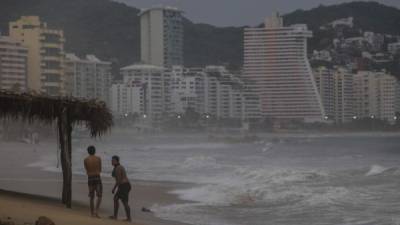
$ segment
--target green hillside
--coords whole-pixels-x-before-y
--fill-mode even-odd
[[[23,15],[38,15],[52,27],[64,29],[67,41],[66,46],[67,52],[74,52],[78,54],[94,53],[102,59],[114,61],[116,67],[123,66],[138,61],[140,53],[140,34],[138,14],[139,10],[121,3],[114,2],[110,0],[0,0],[0,30],[7,34],[8,22],[14,20]],[[313,48],[323,45],[325,37],[316,30],[322,25],[337,19],[350,16],[355,17],[355,22],[361,29],[384,33],[395,34],[400,34],[400,10],[377,3],[371,2],[355,2],[332,6],[321,6],[308,11],[298,10],[285,16],[286,24],[307,23],[315,32],[315,37],[310,41]],[[243,27],[231,27],[221,28],[205,24],[197,24],[185,19],[185,64],[189,66],[200,66],[208,64],[224,64],[238,67],[242,64],[243,32]]]

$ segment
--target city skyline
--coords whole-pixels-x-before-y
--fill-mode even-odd
[[[217,26],[255,26],[260,24],[266,16],[271,15],[272,12],[278,11],[284,14],[292,12],[298,9],[303,9],[305,10],[317,7],[322,4],[325,5],[329,5],[348,2],[352,2],[354,0],[299,0],[295,2],[288,0],[272,0],[268,1],[260,0],[251,0],[247,1],[237,0],[204,0],[200,1],[190,0],[115,0],[140,9],[143,8],[149,8],[158,5],[168,5],[178,7],[184,11],[186,17],[196,23],[208,23]],[[383,4],[400,8],[400,1],[396,0],[375,0],[375,2],[383,3]],[[228,11],[226,6],[229,6]]]
[[[207,115],[227,119],[259,119],[263,117],[276,119],[281,124],[290,121],[302,121],[306,123],[333,121],[340,123],[350,122],[357,118],[373,118],[385,120],[394,124],[399,103],[398,86],[395,76],[385,72],[381,64],[391,62],[399,52],[400,37],[368,31],[361,33],[356,37],[341,36],[340,29],[357,29],[352,17],[337,19],[320,27],[320,30],[335,31],[335,35],[331,37],[333,45],[319,51],[314,49],[312,55],[308,55],[307,39],[312,37],[313,33],[306,24],[284,25],[283,18],[278,12],[266,18],[264,27],[244,27],[243,71],[229,72],[229,68],[219,64],[210,64],[197,68],[184,67],[183,63],[175,59],[183,46],[174,44],[182,41],[181,22],[181,11],[173,7],[156,7],[144,10],[139,14],[141,21],[140,26],[142,35],[140,39],[142,49],[149,52],[141,56],[142,60],[120,69],[123,80],[111,78],[111,62],[99,60],[96,56],[90,54],[84,58],[79,58],[72,52],[66,55],[62,45],[65,41],[62,30],[50,30],[38,16],[22,16],[18,21],[10,21],[10,36],[22,45],[26,44],[28,56],[34,53],[34,57],[28,58],[27,64],[36,62],[37,46],[45,49],[40,49],[42,76],[34,76],[36,67],[28,68],[25,79],[43,86],[49,84],[47,79],[57,69],[61,77],[57,80],[50,80],[61,84],[59,94],[89,99],[99,99],[110,105],[115,116],[125,117],[133,113],[143,114],[148,121],[154,121],[157,125],[165,112],[169,117],[184,114],[190,108],[200,115]],[[368,94],[374,98],[364,98],[362,93],[358,91],[363,108],[366,102],[372,106],[367,109],[353,107],[353,91],[365,89],[363,83],[357,82],[356,76],[365,77],[360,71],[366,72],[371,81],[371,90],[381,90]],[[32,27],[38,28],[34,43],[27,42],[26,35],[18,36],[21,29],[28,29]],[[346,55],[347,49],[354,49],[362,53],[360,57]],[[161,45],[164,51],[145,50],[148,47]],[[40,86],[42,93],[53,94]],[[28,90],[36,90],[28,85]],[[8,64],[6,55],[3,61]],[[326,69],[321,68],[325,63]]]

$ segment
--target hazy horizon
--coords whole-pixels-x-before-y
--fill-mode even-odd
[[[346,2],[352,2],[352,0],[299,0],[295,2],[288,0],[271,0],[267,1],[263,0],[203,0],[199,1],[191,0],[114,0],[139,8],[146,8],[157,5],[170,5],[179,7],[185,11],[185,16],[196,23],[206,23],[218,26],[253,26],[262,22],[265,17],[276,11],[286,14],[299,9],[305,9],[305,10],[317,7],[321,4],[328,5]],[[374,2],[379,2],[390,6],[394,6],[400,8],[400,0],[377,0]]]

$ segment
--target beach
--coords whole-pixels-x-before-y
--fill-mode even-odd
[[[119,221],[114,221],[106,219],[95,219],[87,216],[87,207],[82,206],[75,206],[73,210],[66,209],[55,199],[9,192],[4,191],[0,191],[0,221],[11,221],[18,225],[33,224],[37,220],[39,216],[45,216],[51,219],[55,224],[60,225],[83,224],[88,225],[92,225],[127,224]],[[142,222],[133,223],[137,225],[143,225]]]
[[[104,199],[100,214],[102,218],[108,218],[112,211],[111,176],[112,167],[110,161],[112,155],[119,155],[133,184],[133,190],[130,201],[134,210],[132,223],[143,225],[168,225],[184,223],[195,225],[263,225],[358,224],[391,225],[400,224],[400,197],[398,191],[400,184],[400,134],[375,133],[327,134],[304,134],[258,135],[259,140],[241,143],[221,140],[210,140],[206,135],[190,134],[169,134],[139,135],[128,132],[114,132],[110,135],[96,140],[76,135],[73,140],[72,164],[73,178],[73,211],[64,208],[59,202],[61,194],[61,175],[57,157],[57,148],[54,140],[42,140],[37,146],[21,143],[0,143],[0,189],[31,194],[35,196],[14,196],[9,193],[1,194],[0,203],[4,205],[0,214],[0,218],[14,215],[18,216],[18,210],[28,207],[33,215],[27,219],[31,220],[41,216],[49,216],[52,220],[53,212],[43,215],[38,202],[30,206],[11,205],[7,202],[30,202],[38,196],[48,197],[38,199],[51,207],[54,203],[60,209],[59,213],[71,213],[71,218],[78,219],[83,217],[91,221],[97,221],[89,217],[87,180],[83,166],[83,160],[87,155],[87,145],[96,145],[97,153],[103,160]],[[151,209],[152,213],[141,212],[142,206]],[[121,210],[119,219],[125,219],[124,214]],[[78,224],[73,221],[66,224]],[[110,225],[111,221],[104,219]]]
[[[57,151],[55,142],[48,141],[38,145],[34,145],[23,143],[8,143],[6,142],[0,143],[0,219],[4,220],[9,217],[17,224],[33,223],[38,217],[43,216],[49,217],[58,225],[63,225],[80,224],[84,225],[99,224],[122,224],[108,219],[107,219],[112,213],[113,206],[111,189],[112,191],[113,179],[107,174],[103,175],[103,199],[100,212],[101,219],[91,218],[88,206],[89,200],[88,196],[87,179],[84,175],[73,175],[73,209],[67,209],[61,204],[62,174],[55,172],[48,172],[29,165],[37,161],[42,156]],[[133,224],[142,225],[180,225],[183,223],[172,222],[159,219],[154,217],[152,213],[140,211],[142,207],[149,208],[154,205],[163,205],[182,202],[173,194],[168,194],[168,192],[178,187],[181,184],[174,183],[131,180],[133,184],[133,190],[130,197],[130,202],[133,212]],[[121,206],[119,217],[120,220],[125,219],[125,213]],[[53,161],[57,161],[56,156]]]

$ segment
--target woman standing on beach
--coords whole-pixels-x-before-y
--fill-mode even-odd
[[[110,219],[117,219],[118,215],[119,205],[119,200],[121,200],[124,206],[127,218],[126,221],[131,221],[131,216],[129,202],[129,194],[131,189],[131,185],[127,177],[126,171],[124,167],[120,165],[120,161],[119,156],[113,156],[112,159],[112,164],[114,167],[112,174],[116,181],[115,185],[112,191],[114,195],[114,215],[110,217],[112,218]]]

